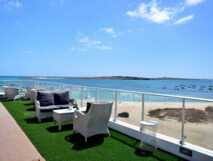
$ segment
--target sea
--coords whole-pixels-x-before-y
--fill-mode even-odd
[[[0,76],[0,86],[2,86],[6,84],[18,81],[23,82],[23,85],[29,81],[43,82],[48,83],[54,83],[78,85],[93,87],[97,87],[115,89],[127,90],[131,91],[150,92],[182,96],[186,96],[202,98],[208,98],[213,99],[213,80],[209,79],[167,79],[145,80],[114,80],[106,79],[108,80],[92,79],[81,79],[62,77],[30,77],[10,76]]]

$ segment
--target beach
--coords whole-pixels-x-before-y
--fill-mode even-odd
[[[180,139],[181,135],[181,121],[178,120],[172,117],[168,118],[159,119],[155,117],[150,117],[147,113],[151,110],[159,109],[172,108],[176,109],[177,108],[181,108],[183,103],[179,102],[147,102],[146,101],[144,110],[145,116],[144,120],[156,120],[160,122],[160,124],[158,130],[159,133],[176,138],[176,139]],[[190,143],[204,147],[209,149],[213,149],[213,138],[212,140],[213,132],[213,123],[212,121],[200,122],[194,122],[194,123],[185,121],[185,135],[187,136],[186,141]],[[122,117],[117,117],[118,120],[123,121],[130,124],[138,126],[141,119],[142,110],[142,106],[141,102],[127,102],[121,101],[123,102],[118,102],[118,107],[117,111],[119,115],[119,113],[127,112],[130,116],[128,118]],[[206,107],[211,106],[213,106],[213,103],[201,102],[187,102],[186,105],[185,109],[190,109],[192,108],[202,110],[204,111]]]

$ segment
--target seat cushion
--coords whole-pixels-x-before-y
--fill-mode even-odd
[[[39,108],[41,112],[50,112],[58,108],[58,107],[54,105],[49,105],[51,106],[42,106]]]
[[[40,106],[47,106],[54,105],[54,97],[52,93],[46,92],[38,92],[37,95],[37,99],[40,103]]]
[[[60,92],[54,93],[54,104],[57,105],[68,105],[69,103],[69,92],[67,91],[65,92]]]
[[[62,106],[64,107],[56,106],[47,106],[43,108],[40,108],[40,111],[43,112],[52,112],[54,110],[62,109],[66,109],[70,107],[68,106]]]
[[[72,107],[68,104],[65,105],[56,105],[55,104],[56,108],[60,108],[64,109]]]

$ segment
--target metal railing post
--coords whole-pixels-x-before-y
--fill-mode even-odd
[[[81,91],[80,98],[81,96],[80,101],[80,106],[82,107],[83,106],[83,102],[84,92],[83,94],[84,90],[84,87],[81,87]]]
[[[97,87],[96,89],[95,93],[96,91],[95,96],[95,102],[99,101],[98,100],[99,91]]]
[[[144,119],[144,109],[145,104],[144,100],[145,102],[144,98],[144,94],[142,94],[141,99],[141,121],[145,120]],[[140,126],[140,131],[142,131],[142,126]]]
[[[186,136],[184,134],[185,120],[185,98],[183,98],[182,101],[182,111],[181,115],[182,119],[181,117],[182,121],[181,126],[181,137],[180,144],[183,145],[185,141]]]
[[[70,87],[69,90],[69,97],[72,98],[72,91]]]
[[[114,97],[115,101],[114,114],[113,122],[114,121],[115,122],[117,118],[117,99],[118,93],[119,92],[115,91],[115,99]]]

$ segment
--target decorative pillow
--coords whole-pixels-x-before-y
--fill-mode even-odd
[[[54,105],[54,97],[52,93],[46,92],[37,92],[37,100],[40,102],[40,106],[47,106]]]
[[[69,104],[69,91],[65,91],[67,92],[62,92],[54,93],[54,104],[57,105],[65,105]]]

